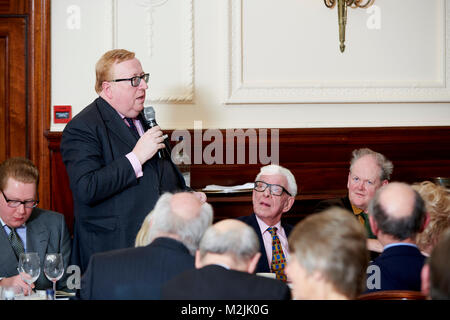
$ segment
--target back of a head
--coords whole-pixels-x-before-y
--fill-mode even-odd
[[[34,183],[37,187],[39,180],[39,172],[37,168],[31,160],[25,158],[19,157],[14,157],[6,160],[0,164],[0,190],[3,190],[6,186],[8,179],[11,178],[23,183]]]
[[[296,259],[309,275],[317,271],[340,293],[351,299],[354,298],[362,292],[365,286],[366,272],[369,258],[366,243],[366,234],[364,229],[351,213],[341,208],[333,207],[324,211],[309,216],[297,224],[289,237],[289,248],[291,252],[291,259]]]
[[[429,216],[429,220],[425,230],[417,235],[416,242],[420,249],[429,253],[436,243],[438,239],[445,229],[450,228],[450,193],[445,188],[430,181],[423,181],[423,182],[415,184],[411,187],[419,193],[425,202],[426,210]]]
[[[205,231],[211,225],[213,218],[213,210],[210,204],[201,202],[194,194],[186,192],[182,192],[177,194],[165,193],[159,198],[153,210],[145,219],[137,237],[136,246],[143,246],[149,244],[157,237],[171,235],[179,239],[189,250],[191,254],[194,254]]]
[[[258,238],[253,228],[240,221],[232,219],[227,219],[219,222],[208,228],[201,240],[199,247],[200,258],[202,259],[209,253],[221,255],[227,255],[234,260],[236,264],[247,263],[259,252],[260,248]]]
[[[391,175],[393,171],[394,166],[392,162],[386,158],[383,154],[376,152],[368,148],[357,149],[353,150],[351,159],[350,164],[350,171],[352,167],[357,160],[365,156],[369,155],[373,157],[380,168],[380,181],[386,180],[390,180]]]
[[[369,212],[374,218],[379,230],[385,234],[391,236],[400,241],[407,239],[414,240],[416,234],[422,230],[426,217],[425,204],[419,193],[410,186],[404,183],[392,182],[380,188],[376,193],[369,206]]]
[[[96,64],[96,79],[95,90],[99,95],[102,90],[102,83],[105,81],[110,81],[112,76],[111,72],[112,66],[116,63],[120,63],[129,60],[134,59],[136,53],[128,51],[124,49],[113,49],[103,54],[102,56]]]
[[[431,299],[436,300],[450,300],[450,233],[450,229],[447,229],[442,235],[437,244],[434,248],[429,259],[430,273],[430,295]]]
[[[273,164],[272,164],[262,167],[261,167],[260,171],[256,177],[254,181],[259,180],[260,176],[265,175],[282,175],[286,178],[287,182],[287,189],[291,195],[292,196],[296,196],[297,192],[298,192],[298,188],[295,177],[294,176],[290,170],[279,165]]]

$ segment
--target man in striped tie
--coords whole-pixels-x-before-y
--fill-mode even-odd
[[[297,192],[297,185],[294,175],[287,169],[278,165],[269,165],[261,168],[255,180],[253,194],[252,198],[254,213],[249,216],[239,217],[238,219],[253,227],[260,241],[261,253],[261,257],[255,272],[258,273],[275,273],[276,278],[283,281],[287,281],[284,269],[289,255],[287,239],[293,226],[281,222],[282,215],[290,210],[294,203]]]
[[[71,249],[71,239],[65,221],[64,216],[58,213],[37,208],[39,201],[37,189],[39,178],[38,168],[29,160],[24,158],[9,158],[0,164],[0,221],[1,225],[0,236],[0,287],[12,287],[18,292],[22,292],[28,296],[32,288],[41,289],[51,288],[52,283],[46,278],[42,269],[45,253],[61,253],[63,257],[65,270],[68,266]],[[37,252],[40,259],[41,272],[39,277],[34,284],[28,285],[18,274],[18,264],[20,253]],[[66,274],[58,282],[58,289],[66,290]]]

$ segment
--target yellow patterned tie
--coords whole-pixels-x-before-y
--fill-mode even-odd
[[[280,241],[276,233],[278,228],[274,227],[269,227],[267,230],[271,233],[272,239],[272,260],[271,265],[272,273],[276,273],[276,278],[285,282],[287,279],[284,271],[286,263],[286,259],[283,251],[281,245]]]

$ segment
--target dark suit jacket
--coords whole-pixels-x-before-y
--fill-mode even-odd
[[[260,228],[256,219],[256,215],[253,213],[252,215],[239,217],[237,219],[242,221],[252,227],[258,236],[259,241],[260,245],[261,258],[259,259],[258,264],[255,270],[255,273],[263,272],[268,273],[266,272],[271,272],[263,240]],[[282,222],[281,224],[288,238],[293,228],[293,226]]]
[[[353,212],[352,206],[347,194],[347,196],[346,197],[340,198],[323,200],[318,203],[314,209],[314,212],[319,212],[327,209],[333,206],[337,206],[341,208],[343,208],[351,212]]]
[[[113,251],[95,254],[92,256],[87,270],[81,280],[81,288],[80,295],[81,299],[90,299],[95,300],[99,299],[112,300],[145,299],[160,299],[160,293],[162,284],[184,271],[194,268],[194,257],[190,254],[188,250],[181,242],[168,238],[156,238],[152,243],[144,247],[122,249]]]
[[[289,287],[281,281],[262,277],[244,272],[233,270],[228,270],[222,266],[214,265],[209,265],[199,269],[195,269],[187,271],[175,277],[164,285],[162,291],[162,299],[173,300],[289,300],[291,296]]]
[[[176,166],[168,159],[158,159],[157,154],[143,165],[143,176],[138,179],[126,155],[134,148],[137,141],[116,111],[103,99],[99,97],[72,119],[64,129],[61,142],[61,153],[69,178],[74,201],[74,239],[71,263],[79,265],[83,273],[93,253],[134,246],[135,238],[143,220],[152,209],[160,195],[166,191],[173,192],[186,189],[183,178]],[[149,128],[142,116],[138,116],[144,128]]]
[[[425,256],[415,247],[400,245],[402,246],[397,246],[391,247],[383,251],[381,255],[370,264],[380,267],[381,278],[380,289],[367,290],[366,292],[385,290],[404,290],[421,291],[421,270],[425,261]],[[368,277],[375,274],[372,271],[372,274],[368,274]]]
[[[41,272],[39,278],[35,281],[36,289],[43,290],[48,288],[52,288],[52,284],[46,277],[43,270],[44,260],[46,253],[62,253],[65,269],[66,271],[69,263],[71,248],[71,241],[67,226],[63,215],[55,212],[40,209],[35,207],[26,223],[27,245],[27,252],[37,252],[41,262]],[[0,277],[9,277],[17,275],[18,259],[17,259],[9,241],[8,236],[4,230],[0,230]],[[67,274],[65,273],[61,279],[57,283],[57,288],[61,289],[65,289]]]
[[[349,199],[348,194],[346,197],[333,199],[324,200],[319,202],[314,209],[314,212],[319,212],[327,209],[333,206],[337,206],[347,210],[351,213],[357,218],[353,213],[353,211],[351,203]],[[373,233],[368,222],[367,221],[367,225],[365,227],[369,239],[376,239],[376,237]],[[379,255],[374,253],[374,257],[375,257]]]

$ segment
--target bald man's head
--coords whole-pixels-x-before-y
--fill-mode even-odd
[[[189,250],[194,255],[202,236],[206,230],[211,225],[213,218],[213,211],[212,206],[208,203],[202,203],[193,193],[183,192],[174,194],[168,193],[163,194],[158,200],[152,212],[147,216],[141,229],[138,235],[140,244],[146,245],[159,237],[171,237],[176,239],[183,243]]]
[[[210,253],[230,256],[237,261],[242,261],[246,262],[251,260],[259,251],[259,241],[254,229],[242,222],[234,219],[227,219],[216,223],[207,229],[201,241],[199,247],[200,256],[201,258]]]
[[[369,207],[369,211],[376,223],[378,229],[384,233],[393,237],[399,240],[413,239],[415,235],[422,230],[425,221],[426,215],[424,202],[419,194],[410,186],[404,183],[393,182],[384,186],[378,190]]]
[[[379,200],[380,205],[384,208],[384,210],[390,217],[395,218],[402,218],[410,216],[412,213],[414,208],[415,200],[416,195],[414,190],[408,185],[403,183],[393,182],[393,183],[386,185],[380,193]]]
[[[199,216],[201,211],[202,203],[193,193],[181,192],[182,193],[177,193],[173,195],[170,201],[170,206],[173,213],[184,219],[189,220]]]

